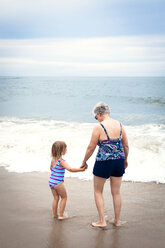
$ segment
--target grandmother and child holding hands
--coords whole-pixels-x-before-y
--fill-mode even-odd
[[[65,205],[66,207],[67,195],[66,190],[64,184],[64,178],[65,170],[72,172],[80,172],[84,171],[88,168],[87,161],[92,155],[97,145],[99,146],[98,152],[96,156],[96,159],[93,170],[94,180],[94,191],[95,201],[99,216],[98,222],[92,222],[92,226],[97,227],[106,227],[106,222],[104,212],[104,207],[103,190],[106,180],[110,178],[110,185],[113,201],[115,218],[114,219],[114,226],[120,226],[121,199],[120,190],[123,175],[128,165],[127,157],[128,157],[129,148],[126,133],[122,124],[116,120],[110,117],[110,110],[108,105],[102,102],[100,102],[94,107],[93,111],[95,118],[99,123],[93,129],[90,141],[85,154],[82,164],[80,168],[72,168],[63,158],[67,151],[67,146],[65,142],[61,141],[57,141],[52,145],[52,149],[51,153],[52,157],[51,166],[50,165],[51,175],[49,180],[49,184],[54,198],[52,207],[53,211],[53,216],[61,220],[68,218],[68,217],[64,215]],[[59,214],[58,211],[58,203],[59,205]],[[58,202],[61,197],[60,203]]]

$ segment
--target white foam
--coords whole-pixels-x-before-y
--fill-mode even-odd
[[[29,119],[5,118],[0,118],[0,166],[6,166],[6,170],[20,173],[25,172],[40,171],[42,172],[49,171],[50,161],[50,153],[53,142],[57,140],[63,140],[67,143],[68,149],[67,155],[65,157],[69,164],[73,167],[78,167],[80,166],[88,144],[90,139],[92,130],[95,124],[91,123],[62,122],[53,120],[41,120],[43,121]],[[165,160],[164,156],[165,144],[165,127],[162,125],[151,125],[131,126],[127,126],[125,127],[129,141],[130,148],[129,159],[129,165],[123,179],[126,181],[132,181],[149,182],[154,181],[160,183],[165,183]],[[66,177],[76,177],[89,180],[93,178],[92,173],[93,166],[97,149],[88,162],[89,166],[88,170],[82,173],[74,173],[66,172]]]

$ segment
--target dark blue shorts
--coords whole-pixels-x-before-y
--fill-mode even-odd
[[[125,160],[123,159],[116,159],[114,160],[96,161],[94,165],[93,172],[94,175],[100,177],[108,179],[110,176],[117,177],[122,177],[125,172],[125,166],[124,164]]]

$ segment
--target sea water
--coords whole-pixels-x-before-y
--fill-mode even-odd
[[[111,113],[111,117],[116,119],[123,123],[128,137],[130,149],[128,161],[129,165],[123,178],[124,181],[156,182],[165,183],[165,108],[165,78],[161,77],[135,77],[131,78],[121,77],[18,77],[0,77],[0,166],[5,166],[8,171],[12,171],[20,173],[25,172],[40,171],[42,172],[49,171],[51,147],[54,141],[59,140],[63,140],[67,143],[68,149],[65,159],[73,167],[79,167],[83,158],[91,137],[91,133],[93,128],[97,123],[92,113],[92,109],[97,102],[102,101],[110,105]],[[71,177],[77,177],[81,179],[92,179],[92,171],[98,147],[88,162],[89,165],[88,170],[82,173],[74,173],[66,172],[66,176]]]

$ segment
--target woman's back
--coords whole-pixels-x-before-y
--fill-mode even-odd
[[[99,148],[96,158],[97,161],[103,161],[111,159],[113,160],[120,159],[125,159],[124,151],[121,140],[122,128],[121,124],[118,122],[112,119],[108,118],[107,120],[100,123],[100,128],[101,128],[100,132],[100,136],[98,144]]]
[[[116,120],[109,118],[110,119],[101,122],[105,128],[110,139],[118,139],[120,137],[121,127],[120,123]],[[99,140],[101,141],[103,140],[107,140],[107,136],[104,130],[100,124],[100,136]]]

